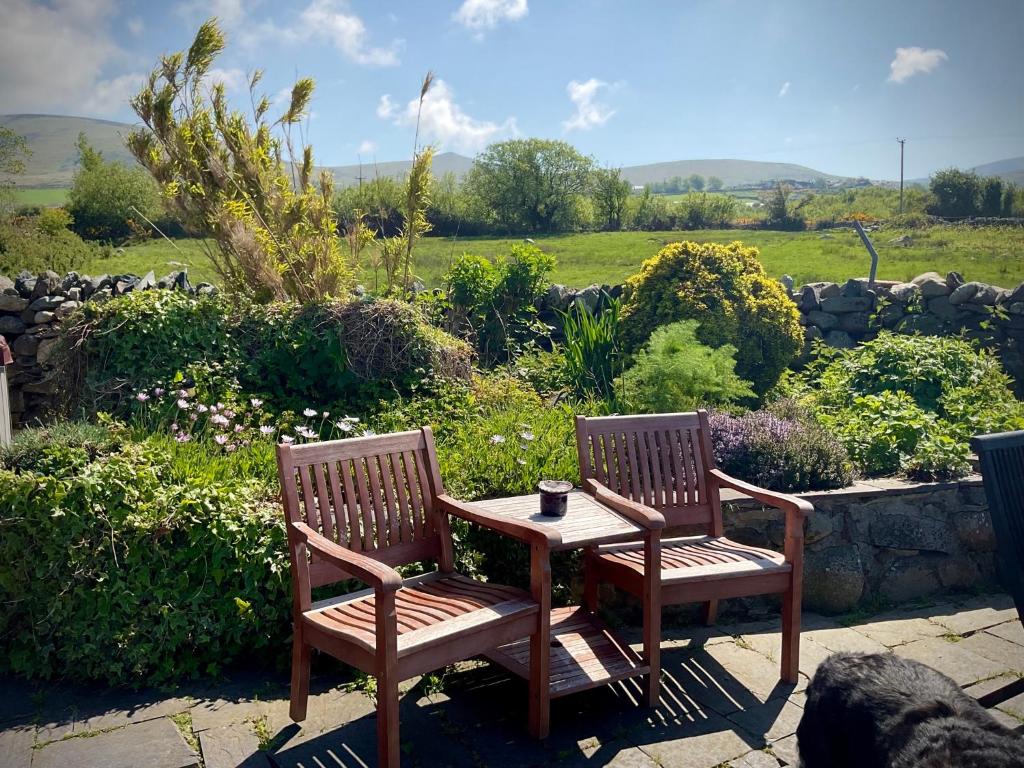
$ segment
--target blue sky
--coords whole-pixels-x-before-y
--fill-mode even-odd
[[[423,131],[440,149],[473,155],[489,142],[517,135],[565,139],[606,165],[618,166],[690,158],[737,158],[802,163],[830,173],[892,179],[898,176],[898,135],[907,137],[906,176],[913,179],[950,165],[965,167],[1024,154],[1024,2],[1017,0],[807,2],[718,0],[680,2],[513,0],[432,0],[428,2],[371,2],[367,0],[184,0],[158,3],[139,0],[0,0],[0,113],[29,112],[85,115],[132,122],[126,100],[162,53],[186,48],[201,20],[217,14],[230,40],[216,72],[240,105],[247,103],[243,73],[262,66],[267,94],[276,98],[297,76],[310,75],[319,83],[307,129],[319,162],[333,165],[408,157],[412,142],[411,103],[428,68],[439,78],[426,106]]]

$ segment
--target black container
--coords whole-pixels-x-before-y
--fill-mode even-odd
[[[545,480],[538,483],[538,490],[540,494],[540,510],[542,515],[554,517],[563,517],[567,511],[567,493],[572,490],[572,483],[565,481]]]

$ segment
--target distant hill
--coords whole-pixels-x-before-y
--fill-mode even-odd
[[[124,145],[123,138],[132,126],[118,122],[76,117],[49,115],[2,115],[0,119],[0,125],[26,137],[32,155],[27,164],[26,173],[18,177],[17,185],[28,187],[69,187],[77,164],[77,154],[76,143],[79,133],[84,133],[92,146],[101,151],[105,158],[131,164],[136,162]]]
[[[355,185],[361,176],[364,181],[384,177],[399,179],[408,173],[411,163],[403,159],[402,161],[375,162],[365,162],[361,165],[331,166],[324,169],[331,171],[338,185],[344,187]],[[432,169],[433,173],[437,178],[451,172],[460,180],[469,171],[474,159],[450,152],[434,155]]]
[[[0,115],[0,124],[26,136],[33,153],[25,175],[17,179],[20,187],[69,187],[78,155],[74,143],[79,133],[84,132],[91,143],[109,159],[130,163],[135,162],[122,143],[131,126],[124,123],[76,117],[48,115]],[[795,164],[728,159],[701,159],[657,163],[622,168],[623,175],[631,184],[642,185],[695,174],[720,177],[727,187],[750,185],[777,180],[843,182],[845,178]],[[340,187],[356,184],[361,176],[364,180],[379,177],[401,178],[409,170],[409,160],[328,167]],[[461,179],[472,166],[472,158],[449,152],[435,156],[433,168],[435,175],[440,176],[450,172]],[[1020,171],[1024,171],[1024,157],[1005,163],[1017,163]]]
[[[989,163],[977,166],[972,169],[976,173],[983,176],[998,176],[1007,181],[1024,186],[1024,156]]]
[[[823,181],[842,181],[844,177],[827,174],[804,166],[794,164],[728,159],[707,159],[703,160],[685,160],[627,167],[622,168],[623,177],[635,185],[644,185],[669,179],[677,176],[684,178],[695,173],[705,177],[716,176],[721,179],[726,187],[748,185],[766,181],[785,180],[808,182]]]

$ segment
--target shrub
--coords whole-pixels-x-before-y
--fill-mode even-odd
[[[156,219],[162,211],[159,188],[144,168],[105,161],[100,153],[89,145],[84,134],[79,134],[78,143],[80,168],[75,173],[68,200],[68,209],[73,219],[73,230],[83,237],[92,240],[122,240],[135,233],[146,231],[149,226],[143,217]]]
[[[725,405],[753,395],[748,383],[736,376],[734,356],[737,350],[729,344],[713,349],[701,344],[696,337],[697,322],[693,321],[681,321],[657,329],[637,357],[635,365],[622,375],[623,398],[629,410],[650,413],[689,411],[704,405]]]
[[[762,487],[787,492],[795,492],[846,487],[852,480],[852,464],[842,444],[810,418],[784,418],[768,411],[752,411],[739,416],[713,412],[709,419],[715,460],[719,467],[729,474]]]
[[[13,276],[23,270],[38,274],[48,269],[63,273],[78,269],[97,253],[95,246],[82,240],[79,236],[65,228],[56,226],[55,214],[41,213],[36,217],[19,217],[9,221],[0,221],[0,274]]]
[[[39,444],[35,458],[23,451],[18,470],[0,469],[0,554],[6,566],[0,571],[0,597],[6,608],[0,615],[0,670],[31,677],[103,681],[107,683],[159,684],[201,675],[214,675],[231,662],[281,658],[289,630],[290,595],[285,537],[279,508],[267,483],[235,476],[219,480],[176,473],[165,445],[158,441],[104,448],[94,457],[84,459],[73,440],[56,445]]]
[[[349,407],[375,402],[384,394],[409,391],[426,375],[469,377],[470,351],[465,344],[426,324],[416,307],[400,301],[330,302],[300,306],[296,304],[256,305],[220,297],[193,297],[173,291],[135,292],[102,304],[89,303],[65,329],[66,364],[76,393],[88,412],[107,408],[121,414],[135,407],[135,393],[157,387],[195,387],[201,397],[214,401],[236,394],[260,396],[276,411],[295,410],[338,402]]]
[[[918,477],[946,477],[966,473],[966,443],[973,434],[1024,428],[1024,404],[1014,397],[1010,380],[995,356],[958,338],[907,336],[886,331],[855,349],[842,351],[819,348],[818,355],[793,382],[793,389],[819,420],[843,441],[853,459],[867,474],[891,474],[902,470]]]
[[[627,299],[622,311],[622,336],[627,349],[636,349],[661,325],[685,319],[698,320],[697,339],[712,348],[730,344],[736,347],[736,373],[751,384],[759,396],[767,391],[802,348],[803,335],[798,312],[782,285],[767,276],[758,260],[758,251],[736,242],[726,245],[683,242],[669,245],[643,264],[640,272],[628,280]]]
[[[546,288],[547,276],[555,265],[554,257],[531,245],[513,244],[507,257],[500,257],[493,263],[483,257],[465,254],[455,260],[444,277],[448,310],[445,325],[452,333],[473,343],[483,363],[492,364],[510,359],[522,350],[522,345],[543,330],[536,321],[536,301]]]

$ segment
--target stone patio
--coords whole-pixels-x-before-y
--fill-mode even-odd
[[[795,687],[778,683],[779,630],[777,621],[667,630],[664,636],[662,705],[655,711],[638,706],[639,687],[632,683],[610,686],[556,700],[552,713],[552,735],[545,743],[532,742],[525,733],[525,684],[484,663],[467,663],[438,681],[410,681],[401,707],[404,766],[663,766],[667,768],[776,768],[797,763],[795,731],[801,717],[805,686],[817,665],[834,650],[888,651],[927,663],[952,677],[969,692],[979,696],[1024,673],[1024,630],[1007,595],[946,597],[941,602],[874,615],[831,618],[805,613],[800,682]],[[72,689],[0,679],[0,768],[275,768],[328,768],[376,765],[373,702],[362,691],[330,687],[331,679],[315,679],[307,720],[299,726],[288,718],[287,681],[283,677],[240,675],[218,686],[183,686],[172,693]],[[994,713],[1011,728],[1024,724],[1024,696],[1017,696]]]

